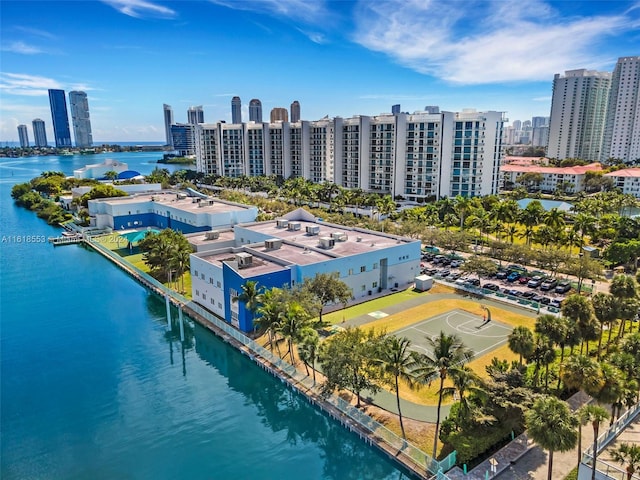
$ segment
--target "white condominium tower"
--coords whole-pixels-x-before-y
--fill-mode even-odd
[[[640,159],[640,56],[619,58],[612,76],[611,85],[601,158],[602,161],[613,158],[628,162]]]
[[[204,114],[202,106],[191,106],[187,111],[187,124],[192,124],[194,125],[200,123],[204,123]]]
[[[566,71],[564,76],[558,74],[554,75],[552,101],[549,131],[548,157],[560,159],[571,158],[578,158],[589,161],[599,161],[601,157],[601,152],[611,79],[611,72],[604,72],[579,69]]]
[[[260,99],[251,99],[249,105],[249,120],[254,122],[258,122],[258,123],[262,122],[262,105]]]
[[[69,101],[73,127],[76,147],[82,148],[91,147],[93,142],[87,95],[84,91],[71,91],[69,94]]]
[[[346,188],[360,188],[364,190],[420,202],[446,196],[479,196],[497,193],[499,185],[498,169],[502,158],[502,133],[505,120],[503,112],[465,110],[461,112],[443,112],[437,113],[417,112],[410,114],[326,118],[314,121],[232,124],[202,124],[197,126],[195,147],[198,171],[218,176],[263,175],[276,175],[283,178],[302,177],[316,183],[331,182]]]
[[[232,123],[234,124],[238,124],[242,123],[241,98],[237,96],[233,96],[231,103]]]
[[[18,133],[19,137],[20,147],[25,148],[29,147],[28,133],[27,126],[23,124],[17,126]]]

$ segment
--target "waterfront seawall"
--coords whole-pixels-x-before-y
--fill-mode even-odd
[[[305,396],[309,402],[321,409],[331,417],[339,422],[347,429],[355,433],[366,443],[373,446],[409,472],[416,478],[425,479],[438,478],[447,480],[447,476],[443,474],[438,462],[433,460],[424,452],[404,440],[349,403],[334,395],[322,395],[310,377],[305,375],[266,349],[189,299],[171,290],[156,280],[98,242],[87,236],[84,240],[84,244],[111,261],[151,291],[164,298],[187,314],[195,321],[229,344],[233,346],[263,369],[267,371],[297,392]]]

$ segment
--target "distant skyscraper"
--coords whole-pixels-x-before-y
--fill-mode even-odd
[[[23,148],[29,147],[29,143],[28,136],[27,126],[23,124],[17,126],[17,128],[19,137],[20,145]]]
[[[195,125],[200,123],[204,123],[204,114],[202,106],[191,106],[187,112],[187,123],[190,124]]]
[[[291,103],[290,110],[291,123],[299,122],[300,120],[300,103],[296,100]]]
[[[254,122],[258,122],[258,123],[262,122],[262,105],[260,99],[252,99],[249,104],[249,120]]]
[[[66,98],[64,90],[54,89],[48,89],[52,119],[56,148],[68,148],[72,147],[67,107],[66,104]]]
[[[34,143],[36,147],[44,147],[48,146],[46,134],[45,123],[42,119],[37,118],[32,121],[33,132],[34,134]]]
[[[613,73],[606,120],[601,160],[613,158],[628,162],[640,159],[640,56],[619,58]]]
[[[440,112],[439,106],[425,106],[425,112],[432,114],[439,114]]]
[[[288,122],[288,112],[286,108],[278,107],[272,109],[270,115],[270,119],[271,123],[274,123],[279,121],[282,122]]]
[[[238,124],[242,123],[241,100],[239,96],[234,96],[231,102],[232,124]]]
[[[512,124],[513,128],[514,126],[515,131],[521,131],[522,127],[522,122],[519,120],[514,120]]]
[[[401,105],[399,104],[394,104],[396,105],[392,105],[392,110],[391,110],[393,115],[397,115],[401,113]]]
[[[533,117],[532,118],[532,128],[536,129],[535,128],[548,126],[549,121],[549,117],[539,116],[535,116]]]
[[[170,105],[164,104],[163,105],[164,122],[165,130],[165,141],[167,146],[173,146],[173,140],[171,130],[171,125],[174,124],[174,118],[172,108]]]
[[[86,92],[80,91],[71,91],[69,94],[69,100],[76,147],[83,148],[91,147],[93,142],[88,103]]]
[[[600,161],[608,99],[611,83],[611,73],[579,69],[566,71],[564,76],[558,74],[554,75],[552,100],[549,131],[549,142],[547,154],[550,158],[564,159],[569,158],[577,158],[588,161]]]

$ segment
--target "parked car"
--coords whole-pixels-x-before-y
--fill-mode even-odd
[[[427,245],[423,247],[423,250],[428,253],[434,254],[438,254],[440,253],[440,249],[432,245]]]
[[[572,287],[571,284],[568,280],[562,280],[564,281],[559,282],[555,288],[555,292],[561,294],[568,293],[566,292],[570,291]]]
[[[533,277],[528,281],[527,286],[530,288],[537,288],[541,285],[544,280],[545,279],[541,276],[537,276],[537,275]]]
[[[474,286],[480,286],[480,280],[476,278],[465,279],[465,283]]]
[[[450,270],[447,269],[439,271],[439,275],[442,277],[448,277],[450,274],[451,273]]]
[[[507,267],[507,269],[513,271],[517,271],[522,274],[526,274],[527,273],[527,269],[521,266],[516,264],[512,264]]]
[[[518,290],[514,289],[509,289],[507,293],[508,295],[518,297],[522,295],[522,292]]]
[[[562,304],[564,300],[563,298],[555,298],[550,301],[549,305],[556,308],[561,308]]]
[[[495,284],[491,283],[484,283],[486,284],[482,285],[482,288],[487,289],[493,291],[497,291],[499,290],[499,286]]]
[[[461,266],[464,262],[463,260],[452,260],[450,266],[453,268],[457,268]]]
[[[454,272],[450,274],[449,278],[455,280],[459,279],[462,275],[460,272]]]
[[[509,282],[513,282],[517,281],[520,278],[521,274],[515,271],[513,271],[509,273],[506,279]]]
[[[438,270],[434,268],[427,268],[429,269],[425,269],[424,272],[426,274],[432,276],[438,273]]]
[[[556,279],[547,279],[540,284],[540,289],[544,291],[548,291],[556,288],[556,287],[558,283]]]
[[[521,293],[523,298],[529,299],[536,295],[536,292],[531,290]]]
[[[535,295],[531,297],[531,300],[535,302],[541,303],[541,302],[544,297],[541,295],[536,293]]]
[[[521,276],[518,280],[519,283],[523,285],[526,285],[530,279],[530,277],[526,276]]]
[[[507,271],[498,271],[496,275],[496,278],[501,280],[506,279],[509,274]]]
[[[545,305],[549,305],[551,303],[551,299],[549,297],[545,297],[543,296],[539,302]]]

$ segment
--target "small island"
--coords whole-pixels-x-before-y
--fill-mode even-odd
[[[190,156],[184,157],[186,156],[177,156],[174,154],[164,154],[163,158],[157,161],[157,163],[162,164],[168,164],[191,165],[195,165],[196,163],[195,157]]]

